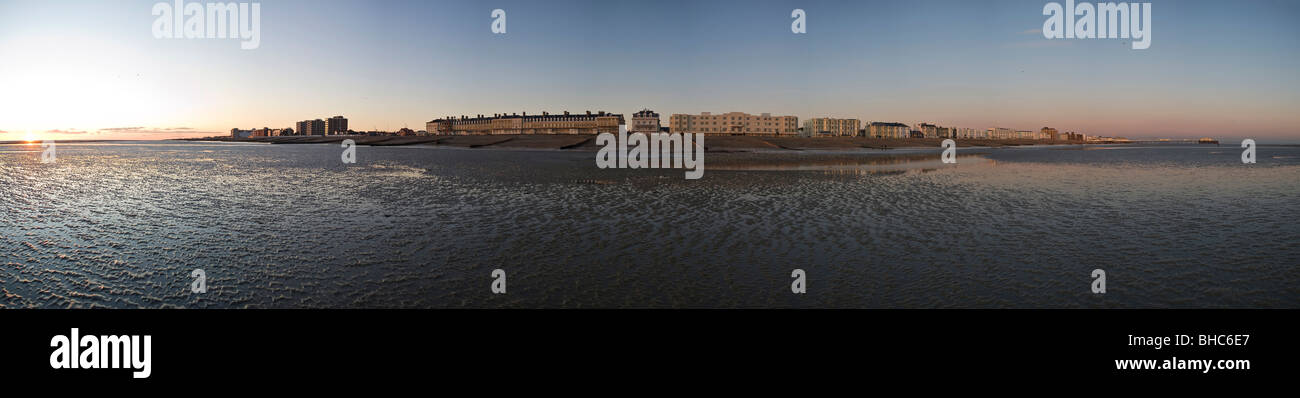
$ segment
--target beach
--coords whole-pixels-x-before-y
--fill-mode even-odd
[[[340,163],[340,145],[278,145],[183,141],[60,144],[57,164],[40,163],[38,145],[0,152],[0,204],[10,210],[0,223],[0,307],[11,308],[773,308],[1072,308],[1221,307],[1288,308],[1297,306],[1296,225],[1286,215],[1300,213],[1300,147],[1268,147],[1254,166],[1242,166],[1236,149],[1202,145],[1132,145],[1073,147],[1032,146],[961,149],[957,164],[941,164],[937,148],[884,150],[759,150],[709,155],[703,179],[686,180],[679,169],[599,169],[587,150],[465,149],[442,145],[374,146],[358,148],[356,164]],[[510,295],[493,295],[488,288],[494,268],[510,273]],[[790,274],[794,267],[808,272],[809,295],[790,295]],[[1107,271],[1111,290],[1100,296],[1088,290],[1094,269]],[[194,269],[206,271],[208,294],[191,294]],[[800,144],[853,142],[811,137]],[[470,136],[454,138],[487,142],[508,137]],[[429,137],[348,137],[383,139],[424,139]]]

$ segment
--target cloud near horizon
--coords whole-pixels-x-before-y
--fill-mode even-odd
[[[223,133],[212,131],[196,131],[192,128],[188,127],[159,127],[155,128],[143,127],[116,127],[112,128],[102,128],[97,130],[97,134],[120,134],[124,133],[129,134],[221,134]]]
[[[56,134],[86,134],[90,132],[84,131],[72,129],[67,130],[57,129],[52,130],[47,130],[43,133]]]

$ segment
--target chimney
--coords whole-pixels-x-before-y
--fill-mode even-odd
[[[591,115],[591,111],[589,110],[587,110],[586,113],[586,115],[590,116]]]
[[[566,116],[570,115],[569,114],[569,111],[565,111],[562,113]]]

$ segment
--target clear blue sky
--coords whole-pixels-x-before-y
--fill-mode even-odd
[[[1148,50],[1132,50],[1125,39],[1047,40],[1041,34],[1043,1],[722,1],[620,0],[431,1],[261,1],[261,48],[241,51],[237,39],[169,40],[152,37],[152,1],[0,1],[0,140],[33,133],[64,138],[160,138],[186,133],[205,135],[238,127],[291,127],[296,120],[345,114],[354,130],[419,128],[439,116],[482,113],[601,110],[629,114],[645,107],[667,114],[736,111],[812,117],[853,117],[868,121],[934,122],[965,127],[1057,128],[1101,135],[1255,137],[1270,140],[1300,140],[1300,1],[1153,1],[1152,45]],[[807,35],[790,33],[790,12],[797,7],[807,11]],[[507,34],[492,34],[490,13],[495,7],[507,10]]]

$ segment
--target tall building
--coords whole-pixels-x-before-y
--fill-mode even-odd
[[[297,122],[296,127],[297,134],[309,136],[314,135],[325,135],[326,130],[325,121],[318,119],[313,120],[308,120]]]
[[[620,125],[626,123],[622,114],[611,114],[601,111],[595,114],[589,111],[584,115],[570,115],[567,111],[560,115],[551,115],[544,111],[542,115],[529,116],[526,112],[521,115],[515,114],[497,114],[490,117],[483,115],[472,117],[462,116],[458,118],[450,117],[434,120],[426,123],[426,127],[429,132],[436,135],[519,135],[548,134],[584,134],[617,133]]]
[[[707,112],[698,115],[680,114],[673,114],[670,119],[670,131],[674,133],[696,133],[724,135],[753,135],[776,136],[793,136],[798,134],[798,118],[794,116],[773,116],[768,113],[753,115],[740,112],[733,112],[717,115]]]
[[[327,135],[343,135],[348,133],[348,120],[342,116],[335,116],[326,120],[326,125],[325,129]]]
[[[866,129],[866,137],[873,138],[908,138],[910,129],[906,124],[894,122],[871,122]]]
[[[659,114],[648,109],[644,109],[633,114],[632,121],[632,125],[628,132],[639,132],[647,134],[654,134],[660,132],[661,123]]]
[[[812,118],[804,121],[803,128],[806,135],[815,136],[819,136],[824,132],[831,136],[856,136],[861,122],[857,119]]]

